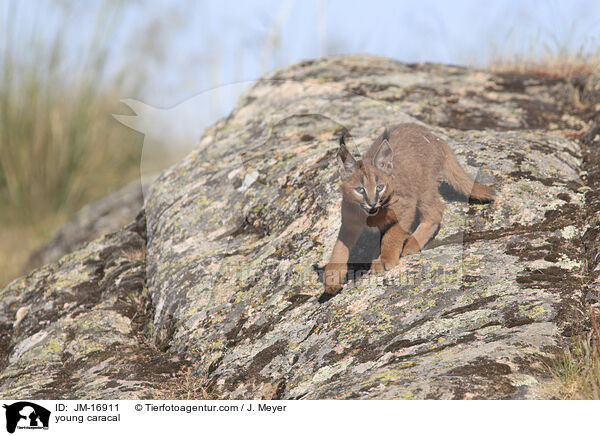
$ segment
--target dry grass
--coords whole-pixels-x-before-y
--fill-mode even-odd
[[[131,250],[124,253],[123,257],[128,260],[132,262],[144,261],[146,257],[146,251],[143,247],[143,249]]]
[[[541,54],[532,50],[530,54],[523,56],[510,55],[506,56],[497,55],[488,62],[487,66],[490,70],[500,72],[509,72],[538,75],[550,77],[570,77],[588,74],[600,68],[600,47],[593,52],[584,51],[582,48],[576,52],[571,52],[564,48],[559,46],[552,48],[545,46]]]
[[[541,395],[546,398],[568,400],[576,399],[595,400],[600,400],[600,335],[595,312],[591,314],[591,331],[586,335],[576,340],[570,350],[559,355],[548,367],[548,371],[554,379],[542,388]]]
[[[0,286],[24,272],[30,253],[58,227],[82,206],[138,176],[141,145],[141,137],[110,118],[110,114],[114,111],[109,102],[119,100],[106,94],[80,96],[77,92],[88,93],[88,91],[69,91],[76,94],[73,99],[83,99],[74,104],[65,104],[65,94],[50,97],[44,96],[44,89],[30,90],[11,91],[11,96],[1,95],[10,110],[2,111],[0,118],[2,147],[0,151],[0,202],[3,206],[0,213]],[[25,99],[21,92],[29,93],[29,98]]]
[[[107,41],[121,11],[119,3],[108,3],[99,10],[90,40],[83,42],[83,62],[77,61],[77,68],[70,69],[74,57],[60,31],[52,38],[35,26],[28,30],[18,27],[20,2],[10,2],[0,10],[0,37],[4,50],[0,59],[0,205],[0,287],[24,272],[30,253],[55,229],[82,206],[139,175],[139,165],[143,137],[114,120],[111,114],[122,110],[119,101],[124,91],[118,74],[109,76],[107,72]],[[64,29],[69,25],[69,11],[64,10]]]
[[[214,400],[219,399],[209,393],[205,387],[206,379],[192,373],[192,368],[189,366],[184,368],[163,386],[160,396],[160,400]]]

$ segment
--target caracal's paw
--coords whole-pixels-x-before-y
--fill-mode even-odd
[[[342,288],[341,284],[325,284],[324,291],[327,294],[334,295],[338,293]]]
[[[377,258],[372,261],[370,270],[373,272],[380,273],[385,271],[383,264],[380,258]]]
[[[404,246],[401,256],[405,256],[417,253],[422,250],[419,244],[416,239],[412,236],[410,236]]]
[[[325,291],[325,293],[335,295],[341,290],[344,279],[346,275],[346,270],[347,269],[328,265],[325,269],[323,275],[323,280]]]
[[[372,262],[371,266],[371,270],[380,273],[392,269],[397,266],[399,262],[397,258],[393,257],[380,256]]]

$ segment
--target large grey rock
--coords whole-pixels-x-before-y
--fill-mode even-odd
[[[143,214],[137,222],[118,232],[104,236],[88,244],[83,248],[12,283],[0,291],[0,330],[3,334],[0,350],[0,391],[5,398],[62,399],[88,398],[93,399],[116,399],[165,398],[178,391],[172,384],[173,377],[185,363],[176,356],[167,356],[144,339],[149,314],[145,288],[145,255],[144,222]]]
[[[442,65],[408,65],[379,57],[361,55],[317,59],[277,70],[247,90],[230,116],[207,130],[198,149],[152,184],[146,201],[147,235],[140,216],[136,224],[102,238],[0,290],[0,390],[15,398],[155,398],[193,396],[220,398],[535,398],[548,376],[543,363],[582,329],[584,284],[590,277],[590,249],[600,226],[589,207],[590,195],[582,150],[574,134],[587,130],[586,118],[575,112],[571,86],[566,80],[487,72]],[[492,205],[467,203],[442,186],[447,206],[440,231],[423,252],[403,259],[395,270],[350,281],[339,296],[319,305],[322,288],[316,266],[326,263],[340,223],[338,181],[335,157],[337,136],[348,130],[355,153],[364,151],[383,126],[404,121],[421,122],[448,141],[469,173],[495,185],[498,197]],[[368,260],[374,235],[364,234],[357,257]]]
[[[542,369],[541,358],[556,350],[578,325],[581,292],[578,288],[583,266],[579,244],[584,203],[580,146],[557,130],[581,127],[581,121],[562,116],[560,98],[567,98],[565,82],[432,65],[412,66],[368,55],[319,59],[277,71],[247,90],[232,115],[207,131],[199,149],[153,184],[146,208],[148,220],[148,285],[156,310],[154,324],[168,339],[174,352],[195,362],[196,372],[206,377],[208,389],[220,398],[524,398],[532,397]],[[322,306],[316,301],[323,288],[312,266],[326,262],[340,224],[337,169],[334,160],[337,136],[346,128],[353,135],[356,151],[363,152],[384,125],[415,119],[422,121],[449,142],[467,171],[495,184],[499,196],[493,205],[473,205],[449,200],[440,231],[428,250],[402,260],[399,267],[383,276],[353,281],[341,294]]]

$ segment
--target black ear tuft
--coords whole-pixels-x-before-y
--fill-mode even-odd
[[[392,174],[393,166],[393,151],[387,139],[383,139],[378,149],[373,158],[372,162],[374,166],[388,173],[388,174]]]
[[[345,145],[341,143],[336,156],[339,166],[341,172],[342,178],[346,178],[348,176],[353,172],[358,169],[358,163],[356,160],[348,150]]]
[[[344,136],[346,135],[342,134],[339,140],[339,145],[341,146],[345,146],[345,141]]]
[[[390,132],[389,134],[389,129],[386,127],[383,134],[383,140],[388,140],[389,142],[389,138]]]

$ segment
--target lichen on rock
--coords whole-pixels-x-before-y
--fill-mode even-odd
[[[561,345],[561,331],[577,321],[565,315],[577,310],[575,290],[567,303],[555,281],[558,276],[566,279],[575,272],[562,256],[580,256],[574,238],[564,238],[562,214],[576,217],[583,206],[580,147],[577,142],[547,127],[561,118],[540,113],[556,103],[551,94],[564,85],[557,81],[505,75],[435,65],[411,66],[385,59],[365,56],[344,56],[307,62],[276,71],[246,90],[233,114],[207,131],[201,148],[163,175],[153,186],[147,202],[149,289],[157,308],[154,324],[168,335],[174,351],[194,361],[196,372],[207,377],[207,388],[219,398],[257,398],[276,391],[276,398],[396,398],[531,397],[529,384],[513,381],[539,376],[539,358]],[[499,196],[492,205],[471,205],[449,195],[440,233],[423,253],[403,259],[399,267],[383,276],[358,279],[349,283],[340,295],[322,306],[315,300],[323,289],[313,264],[323,264],[332,248],[340,222],[338,180],[334,157],[338,135],[348,131],[356,153],[363,152],[386,125],[406,121],[422,122],[450,143],[467,172],[495,185]],[[545,258],[543,270],[535,262]]]
[[[139,223],[100,239],[12,284],[0,292],[0,341],[5,342],[0,388],[14,396],[89,398],[165,397],[169,373],[180,373],[185,366],[200,383],[197,391],[210,398],[252,399],[381,398],[536,398],[536,386],[546,380],[542,362],[580,330],[583,296],[580,284],[587,254],[581,244],[600,226],[585,213],[590,198],[583,171],[585,153],[572,133],[587,129],[587,120],[566,112],[571,106],[568,80],[428,64],[410,65],[375,56],[351,55],[307,61],[272,72],[245,91],[231,115],[207,129],[197,149],[151,184],[145,202],[146,229]],[[497,189],[494,204],[470,204],[444,184],[439,188],[447,208],[439,232],[421,253],[401,259],[398,267],[384,274],[357,274],[337,296],[321,305],[317,300],[322,291],[319,270],[330,254],[340,223],[338,176],[335,160],[337,140],[343,132],[354,154],[364,152],[383,127],[401,122],[419,122],[447,141],[468,173]],[[364,233],[354,256],[357,264],[368,262],[376,249],[375,234]]]

